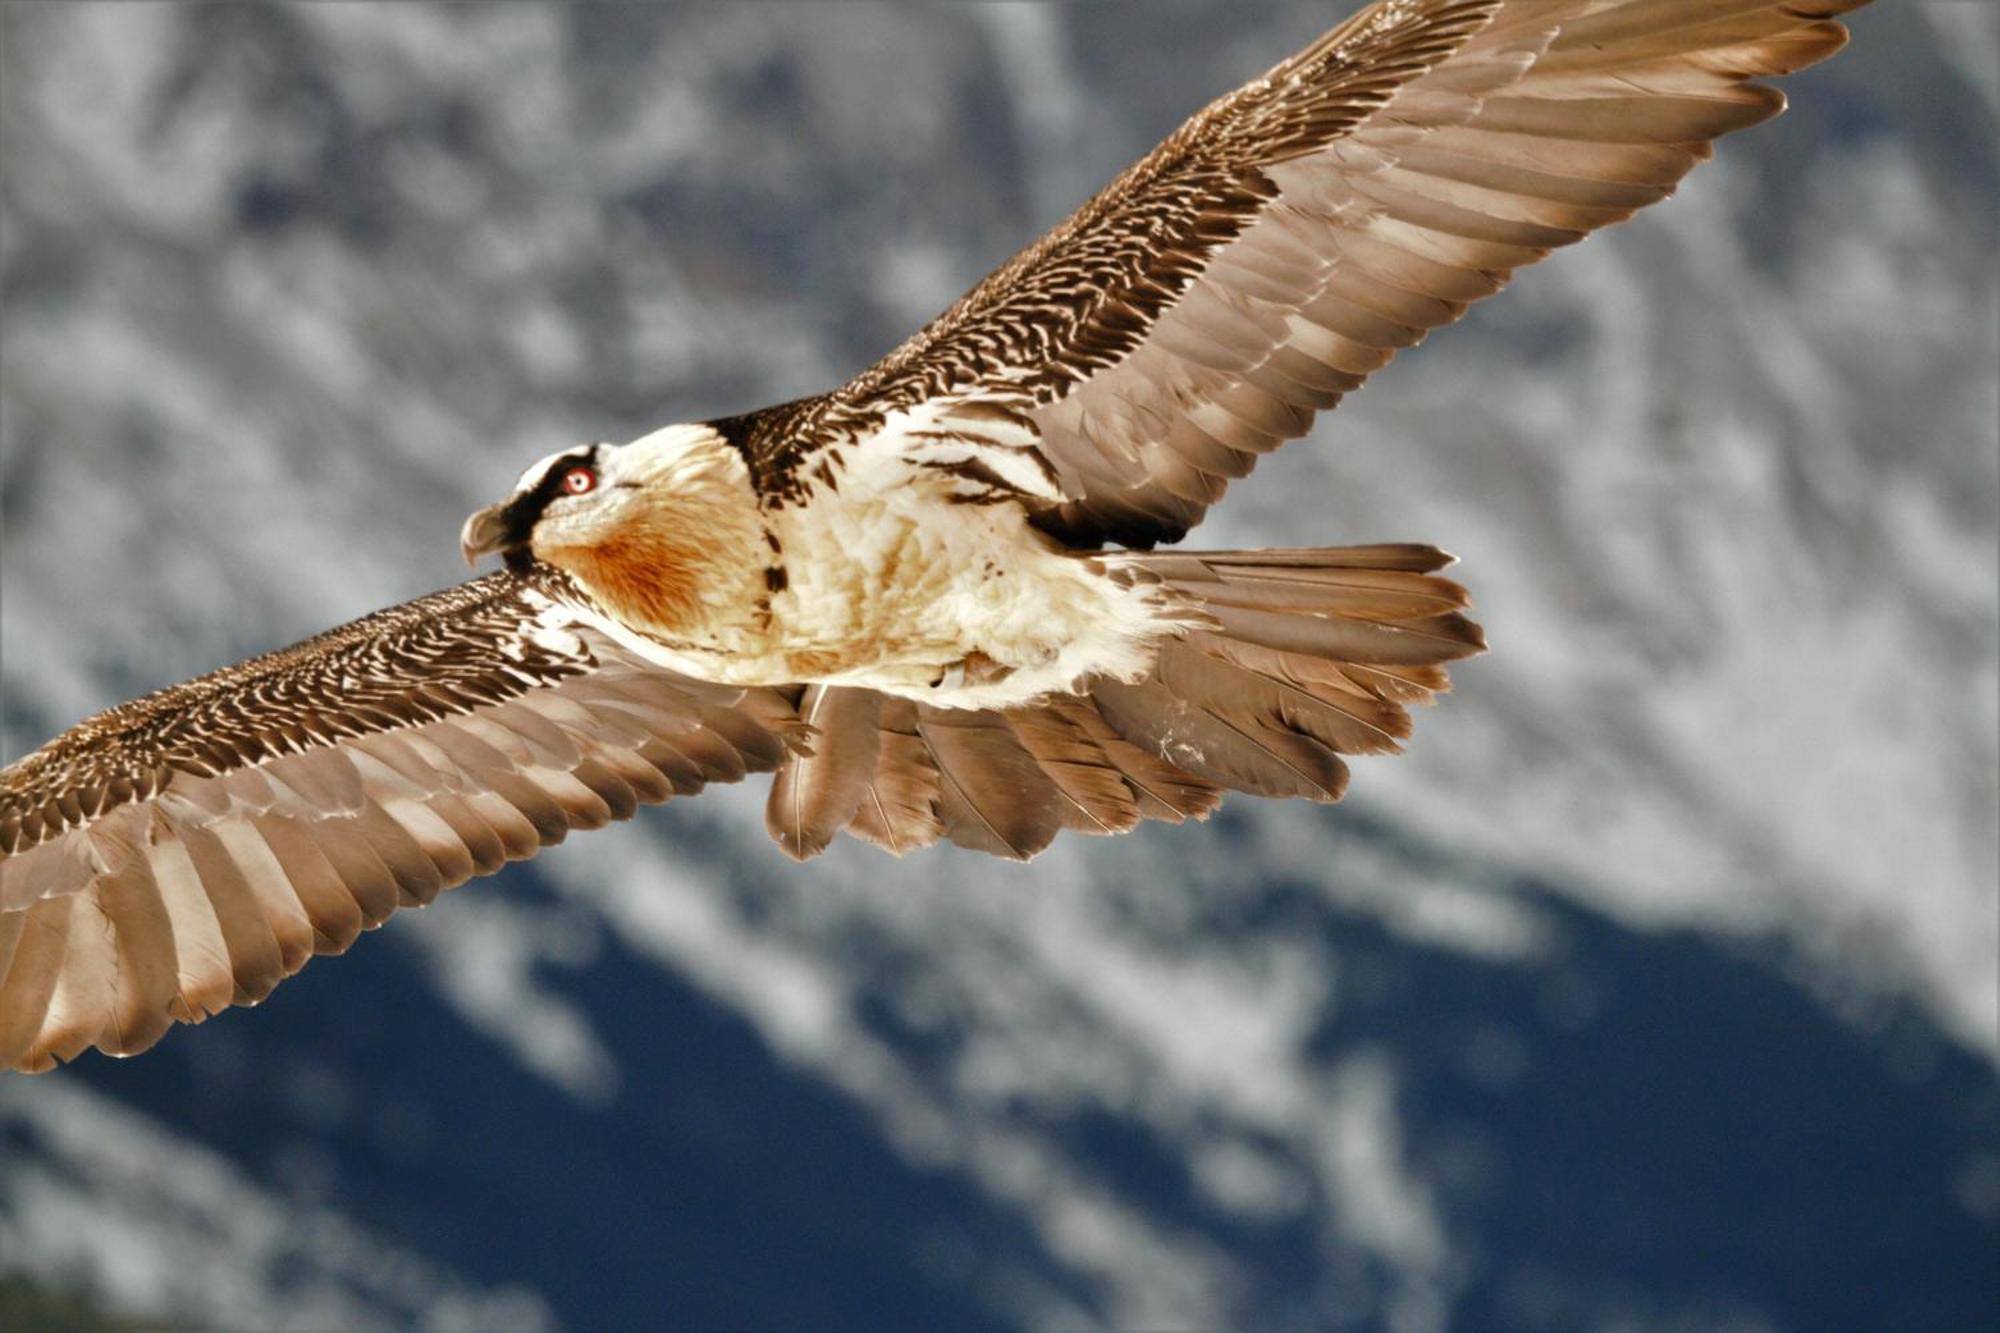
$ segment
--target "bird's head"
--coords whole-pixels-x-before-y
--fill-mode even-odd
[[[665,624],[697,612],[688,599],[711,602],[735,597],[735,583],[751,575],[761,577],[761,527],[755,496],[743,458],[722,436],[704,424],[670,426],[626,445],[591,444],[553,453],[525,470],[509,497],[468,517],[461,531],[461,549],[469,564],[493,552],[517,566],[535,558],[569,571],[603,600],[636,619]]]
[[[461,550],[469,566],[485,554],[498,553],[511,562],[526,558],[536,544],[588,545],[608,535],[635,500],[636,481],[623,478],[619,447],[597,442],[551,454],[526,469],[509,497],[470,516],[461,529]]]

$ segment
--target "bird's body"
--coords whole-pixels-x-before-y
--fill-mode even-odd
[[[461,531],[466,556],[502,555],[504,570],[93,717],[0,772],[0,1065],[41,1070],[90,1046],[130,1054],[171,1026],[260,998],[316,952],[336,952],[397,909],[648,803],[772,770],[767,826],[788,853],[811,857],[843,831],[899,854],[941,840],[1025,860],[1066,830],[1105,834],[1206,815],[1228,790],[1331,801],[1346,790],[1346,755],[1394,752],[1410,731],[1409,709],[1447,688],[1446,665],[1485,646],[1439,550],[1420,543],[1262,551],[1169,552],[1234,481],[1395,356],[1547,254],[1666,196],[1718,136],[1775,115],[1783,98],[1753,79],[1810,66],[1845,41],[1832,16],[1864,0],[1382,0],[1259,78],[1213,103],[1059,226],[846,386],[809,399],[549,455]]]
[[[1152,668],[1158,639],[1192,620],[1159,584],[1118,577],[1116,553],[1078,555],[1033,528],[1018,505],[966,503],[951,479],[911,461],[895,433],[831,448],[791,505],[761,505],[744,462],[724,436],[708,426],[683,426],[596,453],[607,487],[631,487],[648,502],[623,506],[612,524],[586,542],[536,541],[531,554],[569,573],[587,594],[575,607],[590,623],[649,661],[703,680],[746,686],[813,684],[867,688],[943,708],[989,709],[1022,705],[1093,675],[1129,681]],[[560,466],[564,454],[536,466]]]

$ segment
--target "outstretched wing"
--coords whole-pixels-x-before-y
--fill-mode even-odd
[[[1028,502],[1044,530],[1076,545],[1177,541],[1259,456],[1298,434],[1394,355],[1507,283],[1512,271],[1666,196],[1720,136],[1780,112],[1782,94],[1748,80],[1800,70],[1840,49],[1847,34],[1831,17],[1866,0],[1381,0],[1248,86],[1213,103],[1056,229],[993,274],[929,326],[842,390],[809,406],[819,432],[787,422],[788,441],[880,432],[931,465]]]
[[[576,620],[575,592],[555,570],[496,574],[351,623],[298,645],[126,704],[85,722],[0,772],[0,1067],[41,1071],[90,1047],[125,1055],[151,1046],[174,1021],[197,1022],[231,1004],[254,1004],[315,953],[338,953],[401,906],[429,903],[440,891],[647,804],[776,767],[799,728],[789,701],[774,692],[712,686],[651,667]]]

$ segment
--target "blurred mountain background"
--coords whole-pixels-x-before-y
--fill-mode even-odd
[[[1981,2],[1888,0],[1854,16],[1851,50],[1787,84],[1793,111],[1722,146],[1675,200],[1524,275],[1234,488],[1198,545],[1432,540],[1458,553],[1492,641],[1398,759],[1359,762],[1350,799],[1334,809],[1233,799],[1208,825],[1062,843],[1027,869],[941,848],[900,863],[853,843],[796,867],[761,832],[762,783],[657,810],[456,893],[141,1059],[0,1080],[0,1326],[390,1328],[1974,1329],[2000,1308],[2000,582],[1999,11]],[[457,524],[553,448],[746,409],[836,384],[891,346],[1180,122],[1345,15],[1336,3],[974,8],[4,4],[0,19],[0,754],[12,759],[96,709],[458,580]]]

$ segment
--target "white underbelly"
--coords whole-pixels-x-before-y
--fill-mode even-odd
[[[772,624],[802,682],[863,686],[948,708],[1002,708],[1073,688],[1080,677],[1095,674],[1130,679],[1150,670],[1158,638],[1172,630],[1154,588],[1121,586],[1088,561],[1051,549],[1014,505],[944,505],[927,496],[904,504],[867,497],[844,502],[823,494],[780,529],[788,586],[773,598]]]

